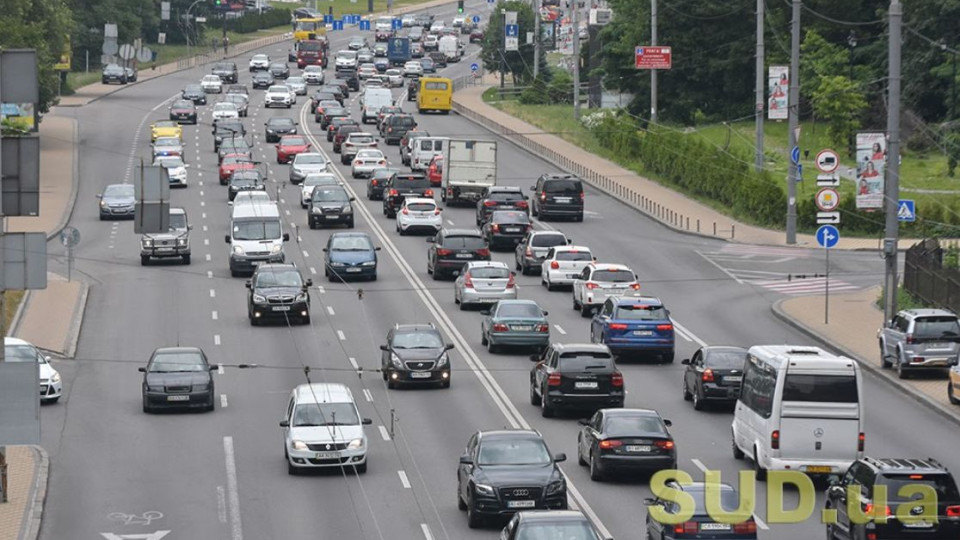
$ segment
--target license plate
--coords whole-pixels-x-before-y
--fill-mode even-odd
[[[704,531],[709,530],[709,531],[730,530],[732,525],[726,523],[700,523],[700,530]]]
[[[512,326],[511,329],[517,331],[530,331],[532,330],[532,326],[528,325],[519,325],[515,326]]]
[[[902,524],[904,528],[929,528],[933,526],[933,523],[925,521],[903,521]]]
[[[455,255],[458,258],[472,258],[473,255],[470,253],[459,253]]]
[[[335,220],[340,219],[340,216],[338,215],[329,215],[325,216],[325,219],[330,220]]]
[[[290,310],[290,306],[275,306],[271,308],[274,311],[282,312],[284,311],[288,311]]]
[[[517,233],[521,232],[521,228],[511,227],[509,228],[505,228],[504,231],[508,233]]]
[[[169,247],[159,247],[161,248],[156,248],[157,253],[168,253],[173,251],[173,248]]]
[[[653,332],[648,330],[635,330],[637,331],[633,331],[633,335],[638,336],[649,336],[653,335]]]
[[[346,271],[348,273],[357,273],[361,271],[361,268],[353,267],[349,268],[347,268]]]
[[[578,274],[565,274],[566,278],[571,279],[576,279],[578,276]]]
[[[338,452],[317,452],[315,455],[315,459],[336,459],[340,457]]]
[[[535,500],[514,500],[507,502],[507,508],[535,508]]]
[[[828,473],[832,472],[832,467],[828,466],[809,466],[806,468],[806,472],[811,473]]]
[[[167,396],[167,401],[189,401],[190,397],[189,395],[169,395],[171,396]]]
[[[575,388],[580,389],[598,389],[598,383],[594,381],[582,381],[580,382],[575,382]]]
[[[557,197],[559,198],[555,198],[555,202],[560,203],[570,203],[572,199],[570,198],[561,198]]]
[[[731,382],[738,383],[742,382],[742,376],[728,376],[723,378],[724,382]]]
[[[429,372],[411,372],[409,377],[416,379],[429,378],[431,377],[431,373]]]
[[[652,447],[648,445],[627,445],[625,448],[627,452],[648,453],[651,451]]]

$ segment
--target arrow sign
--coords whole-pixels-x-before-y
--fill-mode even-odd
[[[819,225],[830,224],[835,225],[839,224],[841,219],[840,212],[833,211],[831,212],[817,212],[817,224]]]
[[[472,22],[475,24],[479,24],[481,19],[479,15],[474,15],[472,18]]]
[[[817,185],[820,187],[839,187],[840,183],[840,180],[838,176],[830,174],[822,174],[817,176]]]
[[[899,200],[898,205],[898,211],[897,213],[898,221],[905,222],[916,222],[915,200]]]
[[[823,225],[818,228],[816,235],[818,244],[826,249],[832,248],[836,246],[840,238],[838,229],[832,225]]]
[[[792,150],[791,151],[791,160],[794,165],[799,164],[800,158],[800,150],[799,146],[794,146]]]
[[[475,72],[479,70],[479,65],[476,63],[472,63],[470,67],[471,71]]]

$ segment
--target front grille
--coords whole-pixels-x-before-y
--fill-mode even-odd
[[[435,363],[434,361],[409,361],[405,363],[407,369],[416,371],[420,371],[429,370],[433,368]]]
[[[324,214],[340,214],[342,210],[342,209],[337,207],[334,207],[330,208],[323,208],[322,210]]]
[[[165,389],[168,393],[189,393],[191,389],[191,386],[166,386]]]
[[[327,459],[316,459],[312,458],[308,460],[311,464],[316,465],[333,465],[344,464],[350,457],[342,457],[341,458]]]
[[[287,296],[289,295],[280,296],[274,295],[276,296],[268,296],[267,300],[269,304],[289,304],[294,302],[294,296]]]
[[[538,487],[512,487],[500,488],[499,493],[502,500],[539,500],[542,488]]]
[[[307,443],[308,450],[321,452],[324,451],[328,451],[343,450],[347,448],[348,443],[317,443],[313,444]]]
[[[246,255],[251,256],[265,256],[269,254],[269,252],[267,251],[250,251],[246,253]]]

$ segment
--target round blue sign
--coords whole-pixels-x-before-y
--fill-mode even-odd
[[[474,15],[472,18],[472,22],[475,24],[479,24],[479,23],[481,19],[479,15]]]
[[[818,243],[821,247],[829,249],[837,245],[840,238],[840,234],[837,228],[832,225],[823,225],[818,228],[816,235]]]
[[[479,65],[476,63],[472,63],[470,67],[471,71],[475,72],[479,70]]]

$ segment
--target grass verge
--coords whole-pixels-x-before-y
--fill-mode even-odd
[[[928,308],[935,308],[939,306],[925,304],[923,301],[911,294],[901,285],[897,289],[897,310],[919,309]],[[885,288],[882,286],[880,292],[875,304],[880,310],[884,310],[885,300]]]
[[[5,299],[5,311],[4,315],[5,319],[5,327],[8,332],[13,319],[20,304],[21,303],[25,293],[24,291],[4,291]]]

